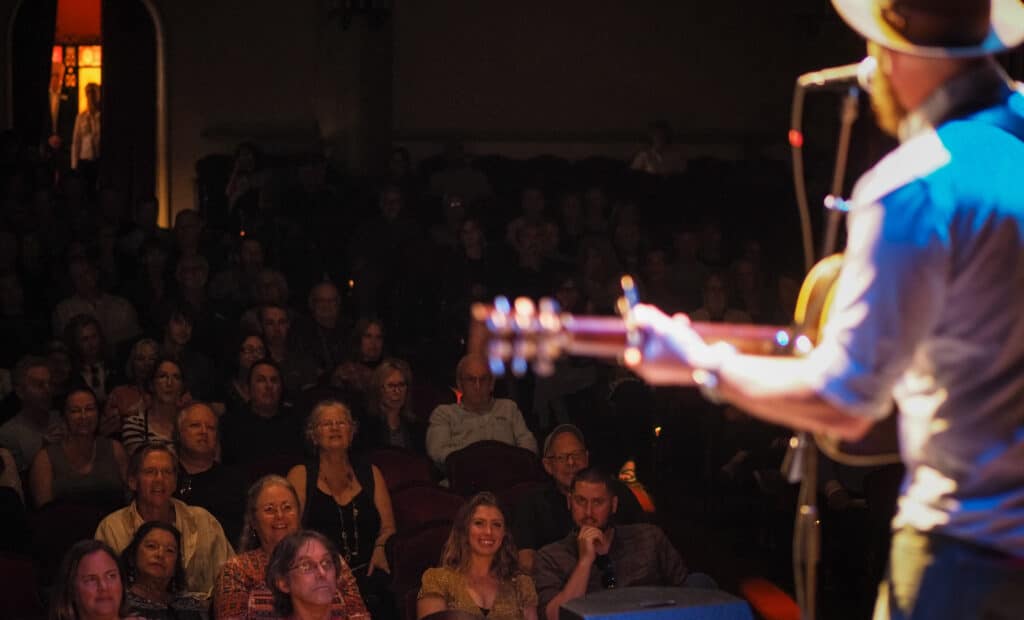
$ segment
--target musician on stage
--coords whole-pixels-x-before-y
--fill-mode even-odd
[[[847,247],[828,322],[815,349],[803,358],[759,357],[704,343],[682,316],[668,317],[652,306],[637,306],[634,316],[647,338],[632,366],[653,384],[697,383],[710,399],[724,401],[771,422],[855,440],[898,403],[901,453],[907,469],[896,516],[888,573],[880,588],[874,618],[1011,618],[1024,616],[1024,97],[992,57],[1024,41],[1024,4],[1012,0],[832,0],[841,17],[868,41],[868,51],[879,63],[870,95],[879,125],[902,144],[859,180],[851,197]]]

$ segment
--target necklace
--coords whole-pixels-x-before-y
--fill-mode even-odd
[[[344,512],[341,506],[336,504],[337,509],[341,526],[342,554],[348,564],[352,565],[352,560],[359,557],[359,541],[358,516],[358,509],[354,504],[352,507],[352,519],[353,543],[350,548],[348,533],[345,527],[345,521]]]

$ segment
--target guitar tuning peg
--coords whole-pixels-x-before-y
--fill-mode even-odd
[[[493,357],[489,357],[489,367],[492,375],[496,376],[503,376],[505,373],[505,364],[501,359]]]
[[[522,377],[526,373],[528,366],[526,359],[518,356],[513,359],[511,364],[513,375],[517,377]]]

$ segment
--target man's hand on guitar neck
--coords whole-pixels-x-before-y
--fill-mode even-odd
[[[736,407],[766,421],[814,432],[827,432],[846,439],[860,438],[872,424],[873,420],[849,414],[821,397],[814,388],[811,361],[806,358],[776,357],[727,352],[704,341],[693,328],[685,315],[668,316],[655,307],[641,304],[632,309],[630,319],[642,335],[639,355],[626,355],[627,365],[647,382],[656,385],[695,385],[694,370],[711,371],[715,376],[714,393]]]
[[[627,365],[650,385],[695,385],[693,370],[716,367],[724,349],[706,343],[691,326],[689,318],[680,313],[670,317],[654,306],[641,304],[631,309],[631,317],[642,334],[639,358],[626,354]]]

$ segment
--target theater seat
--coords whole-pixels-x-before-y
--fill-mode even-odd
[[[113,510],[108,506],[86,503],[59,500],[45,505],[31,517],[33,555],[37,560],[36,566],[45,583],[53,578],[59,564],[67,550],[78,541],[93,538],[100,521]]]
[[[758,577],[749,577],[740,581],[740,594],[763,620],[800,620],[800,611],[798,605],[791,597],[768,580]]]
[[[392,573],[392,589],[398,601],[402,601],[410,590],[420,588],[422,573],[427,569],[438,566],[442,550],[451,530],[451,521],[443,520],[425,523],[413,529],[406,531],[401,530],[389,539],[387,547],[389,562]]]
[[[457,493],[468,496],[481,491],[489,491],[497,493],[521,483],[545,480],[545,475],[537,456],[528,450],[493,440],[486,440],[474,443],[460,450],[451,453],[446,460],[446,470],[450,488]]]
[[[433,482],[433,465],[427,457],[402,448],[392,447],[376,448],[366,455],[370,463],[377,466],[385,480],[389,491],[393,493],[407,486]]]
[[[38,592],[35,566],[31,558],[8,554],[0,554],[0,590],[0,618],[15,620],[28,620],[44,618],[46,614]]]
[[[424,524],[431,522],[453,520],[460,507],[465,503],[465,498],[451,491],[429,483],[410,484],[392,493],[392,504],[397,530],[401,532],[415,529]]]

